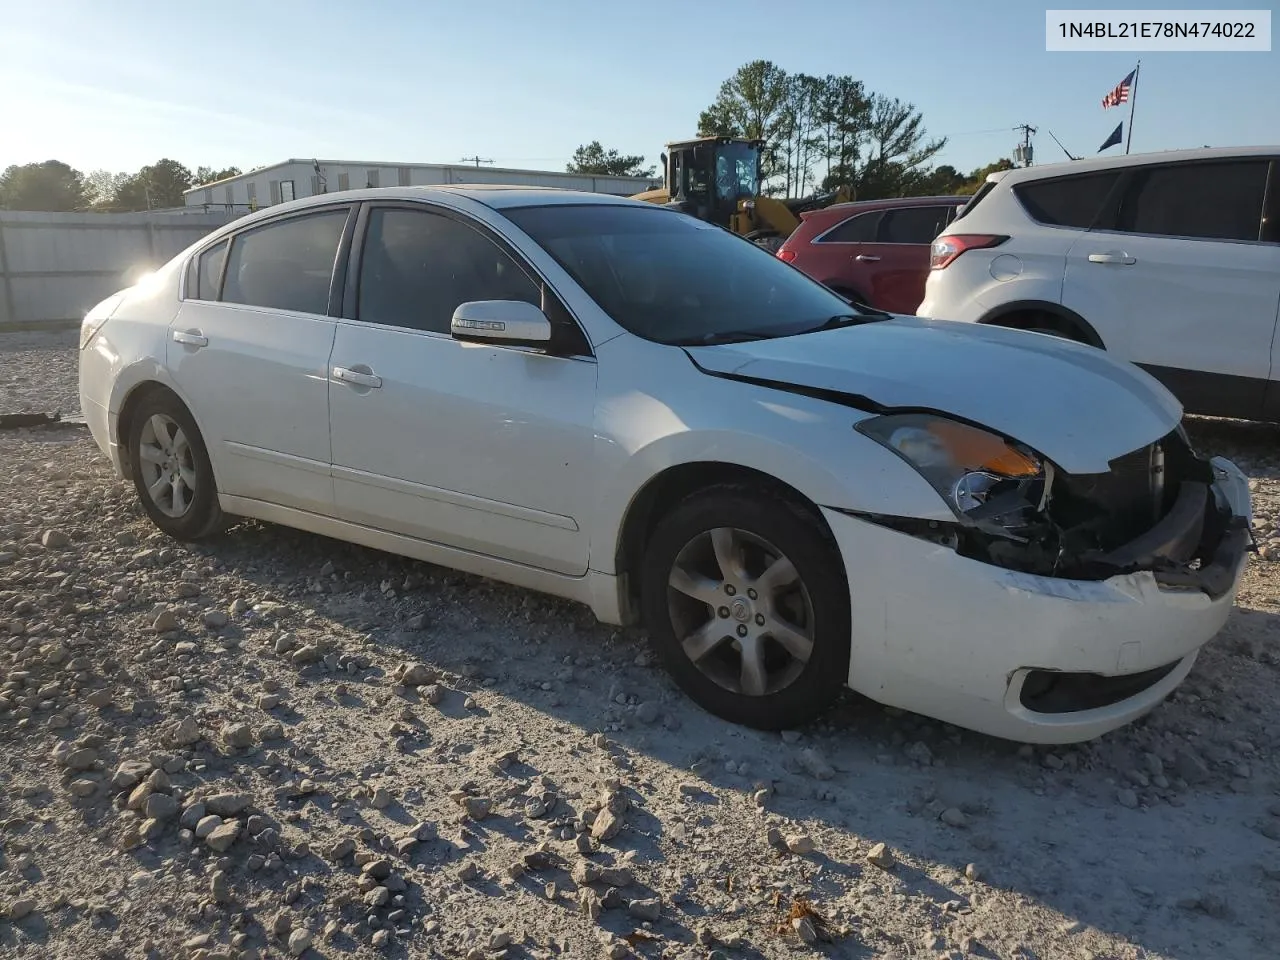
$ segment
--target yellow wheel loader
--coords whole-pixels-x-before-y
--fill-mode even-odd
[[[668,143],[661,159],[664,169],[665,186],[637,194],[632,198],[674,208],[703,220],[720,225],[775,252],[799,225],[801,213],[854,199],[853,190],[847,188],[796,199],[781,199],[760,195],[762,151],[766,143],[762,140],[727,137],[703,137],[691,140]]]

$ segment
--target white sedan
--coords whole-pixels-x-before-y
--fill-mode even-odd
[[[1230,612],[1251,540],[1248,484],[1235,465],[1191,450],[1176,400],[1148,374],[1092,348],[1033,333],[880,314],[853,306],[761,249],[719,228],[649,204],[555,190],[469,187],[357,190],[281,204],[229,224],[87,314],[81,331],[80,395],[94,438],[160,529],[181,540],[215,536],[233,515],[280,523],[584,602],[608,624],[643,622],[674,681],[711,713],[758,728],[794,728],[826,709],[845,684],[877,701],[1013,740],[1048,743],[1090,739],[1150,711],[1180,683]]]

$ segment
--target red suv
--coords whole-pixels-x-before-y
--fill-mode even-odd
[[[849,299],[893,313],[913,314],[923,299],[925,282],[930,270],[930,244],[970,198],[966,196],[902,198],[839,204],[801,214],[801,224],[779,248],[777,256]]]

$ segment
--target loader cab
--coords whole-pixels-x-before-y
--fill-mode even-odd
[[[741,200],[754,198],[759,195],[762,141],[722,137],[710,137],[668,144],[663,159],[671,199],[668,205],[703,220],[729,227]]]

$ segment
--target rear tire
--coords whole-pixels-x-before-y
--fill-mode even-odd
[[[703,709],[726,720],[759,729],[773,730],[800,727],[830,707],[847,682],[850,641],[848,590],[842,560],[822,525],[811,513],[783,499],[736,485],[720,485],[692,495],[659,522],[647,545],[641,571],[641,609],[656,651],[676,683]]]
[[[183,403],[170,392],[158,390],[141,399],[133,413],[127,440],[131,475],[143,508],[153,523],[169,536],[182,541],[196,541],[216,535],[225,527],[226,519],[219,505],[215,479],[205,444],[192,416]]]

